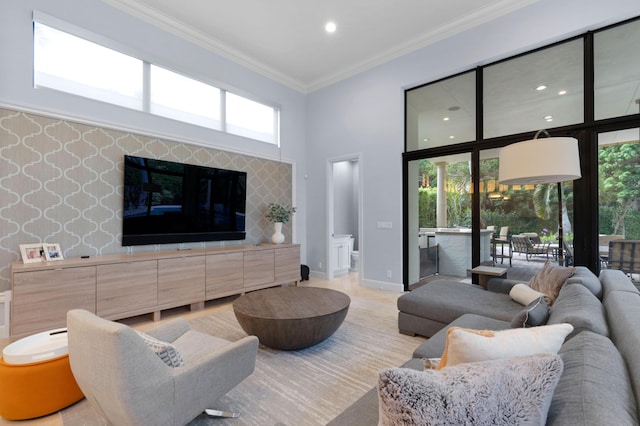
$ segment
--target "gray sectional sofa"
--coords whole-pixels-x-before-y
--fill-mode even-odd
[[[639,425],[640,389],[640,293],[625,274],[616,270],[603,270],[598,278],[585,267],[577,267],[575,275],[566,281],[550,310],[546,324],[570,323],[575,328],[561,347],[559,354],[564,364],[564,371],[555,390],[547,419],[547,425]],[[500,330],[511,328],[511,321],[524,307],[510,299],[507,292],[516,281],[494,278],[489,283],[487,291],[477,286],[447,280],[435,281],[398,298],[399,326],[401,332],[428,336],[428,340],[415,349],[411,359],[401,366],[419,370],[423,369],[423,358],[438,358],[443,354],[448,328],[454,326],[478,329]],[[377,389],[373,388],[332,421],[330,425],[375,425],[378,421],[378,404]]]

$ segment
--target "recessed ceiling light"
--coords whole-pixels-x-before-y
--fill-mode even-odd
[[[454,139],[455,138],[452,134],[450,137],[449,135],[449,139]]]
[[[550,115],[548,115],[544,117],[545,121],[549,122],[553,121],[553,117]]]
[[[562,90],[558,92],[558,95],[564,95],[568,92],[566,90]]]
[[[545,90],[548,87],[545,85],[538,85],[540,86],[536,87],[536,90],[539,91]]]
[[[326,23],[325,27],[325,31],[329,33],[333,33],[336,31],[337,27],[335,23],[331,21],[330,21]]]
[[[445,117],[444,116],[443,121],[449,121],[450,118],[449,117]]]

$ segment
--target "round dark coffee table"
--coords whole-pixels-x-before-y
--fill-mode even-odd
[[[296,287],[277,287],[248,293],[238,298],[233,304],[234,313],[241,326],[248,334],[257,336],[262,344],[276,349],[289,350],[296,350],[312,346],[325,340],[337,330],[346,316],[350,303],[350,298],[345,294],[335,290],[311,287]]]

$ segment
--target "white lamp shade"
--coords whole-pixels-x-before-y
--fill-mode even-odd
[[[578,144],[576,138],[564,137],[550,137],[530,140],[513,144],[502,148],[499,154],[499,183],[513,185],[554,183],[573,180],[581,178]]]

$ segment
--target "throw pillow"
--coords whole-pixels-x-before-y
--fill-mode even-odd
[[[514,285],[511,289],[509,293],[510,298],[515,301],[525,306],[527,306],[532,302],[536,300],[541,296],[546,298],[547,305],[550,301],[547,295],[545,294],[533,289],[526,284],[519,283]]]
[[[571,277],[575,273],[576,269],[573,267],[564,267],[554,265],[547,261],[541,270],[532,277],[528,284],[531,288],[547,295],[550,299],[550,306],[554,302],[558,295],[560,289],[567,279]]]
[[[423,358],[423,365],[424,369],[436,369],[441,360],[441,358]]]
[[[559,356],[551,353],[531,356],[511,358],[507,360],[494,360],[456,366],[441,370],[429,370],[421,371],[404,368],[387,369],[381,372],[378,380],[379,425],[389,426],[446,424],[451,425],[476,424],[481,425],[541,425],[545,423],[555,388],[562,374],[563,364]]]
[[[550,314],[549,309],[544,296],[540,296],[514,316],[511,322],[511,328],[530,327],[540,326],[546,324]]]
[[[137,331],[136,332],[149,347],[164,363],[171,367],[180,367],[185,365],[184,360],[181,354],[175,346],[169,343],[157,339],[147,334]]]
[[[463,363],[500,359],[544,353],[557,354],[566,337],[573,329],[572,324],[558,324],[527,328],[516,328],[498,331],[468,329],[457,327],[451,327],[447,332],[445,347],[438,369]]]

